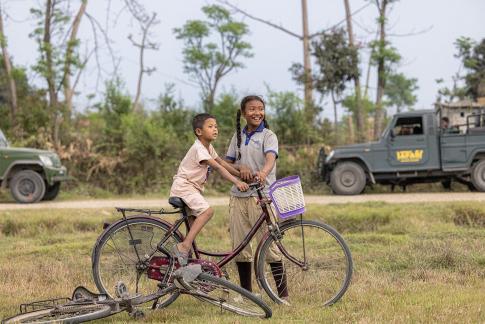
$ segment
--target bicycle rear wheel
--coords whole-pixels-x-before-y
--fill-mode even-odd
[[[21,323],[34,323],[38,324],[57,323],[80,323],[106,317],[111,315],[111,309],[109,305],[98,304],[94,304],[72,305],[64,305],[53,308],[45,309],[17,315],[13,317],[9,318],[2,322],[6,324]]]
[[[148,265],[151,256],[163,256],[156,248],[168,230],[167,225],[155,219],[144,217],[133,217],[112,227],[99,238],[94,248],[92,257],[93,277],[96,285],[100,292],[106,294],[112,298],[116,298],[115,287],[119,280],[125,284],[130,294],[148,295],[158,291],[158,281],[148,277]],[[161,297],[158,302],[160,307],[169,306],[178,296],[178,292]],[[173,244],[181,241],[180,237],[174,233],[163,245],[171,252]]]
[[[310,305],[316,303],[323,306],[332,305],[342,297],[350,285],[353,268],[353,263],[350,251],[344,240],[337,231],[330,226],[320,222],[307,220],[295,220],[281,225],[280,230],[282,235],[281,244],[291,257],[299,261],[302,265],[297,264],[284,256],[275,245],[275,239],[270,235],[262,244],[257,259],[257,280],[260,285],[273,300],[278,303],[304,303]],[[275,260],[275,253],[271,253],[271,249],[277,251],[282,261]]]
[[[191,288],[186,293],[221,308],[235,313],[240,315],[252,317],[268,318],[272,316],[272,312],[268,305],[264,301],[248,291],[222,278],[216,277],[207,273],[202,273],[194,281],[190,283]]]

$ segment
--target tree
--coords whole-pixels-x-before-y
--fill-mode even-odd
[[[381,135],[384,118],[384,108],[382,99],[383,99],[386,83],[386,78],[390,71],[392,64],[396,63],[400,60],[400,56],[394,48],[390,46],[386,38],[386,26],[387,18],[386,16],[389,8],[388,5],[397,0],[374,0],[379,12],[379,16],[377,20],[379,28],[379,40],[371,43],[372,53],[372,61],[377,67],[377,87],[375,107],[374,130],[374,138],[378,138]]]
[[[334,126],[336,139],[338,137],[337,133],[338,121],[337,106],[341,96],[346,88],[348,82],[354,80],[359,74],[359,70],[356,57],[357,53],[354,47],[349,46],[344,29],[336,29],[330,32],[322,34],[315,40],[312,41],[312,56],[314,57],[315,65],[319,67],[319,73],[313,75],[314,87],[322,96],[330,95],[334,108]],[[294,65],[293,71],[296,75],[293,76],[302,83],[304,80],[305,73],[301,66]]]
[[[401,112],[403,108],[412,106],[416,103],[417,99],[416,95],[413,93],[419,88],[417,85],[417,79],[413,78],[406,78],[405,74],[399,73],[391,73],[387,78],[386,86],[384,91],[384,95],[386,99],[386,105],[396,108],[397,113]]]
[[[357,131],[357,136],[359,141],[363,141],[366,139],[365,134],[365,118],[362,105],[361,92],[360,76],[361,75],[357,74],[354,79],[355,96],[356,104],[354,113],[356,117]],[[359,63],[358,52],[355,45],[352,24],[352,15],[350,9],[349,0],[344,0],[346,16],[347,29],[349,42],[349,46],[356,51],[355,62],[352,64],[358,66]]]
[[[465,81],[465,94],[475,99],[479,97],[485,97],[485,38],[478,43],[467,37],[461,37],[456,40],[455,45],[458,51],[455,57],[460,58],[467,73],[462,77]]]
[[[196,80],[201,89],[205,112],[206,111],[210,112],[213,106],[217,88],[222,78],[234,70],[245,66],[239,59],[252,57],[251,49],[251,45],[243,40],[248,33],[248,29],[245,23],[234,21],[228,11],[220,6],[212,5],[210,6],[205,6],[201,9],[207,17],[207,21],[197,20],[193,20],[187,21],[183,27],[174,29],[177,38],[183,40],[185,47],[183,51],[184,59],[184,71]]]
[[[18,132],[17,126],[18,102],[16,84],[12,71],[12,65],[9,53],[8,51],[7,40],[4,30],[2,5],[0,2],[0,45],[2,52],[3,64],[8,85],[9,93],[10,114],[11,124],[14,129],[14,133]]]
[[[47,91],[49,95],[49,108],[52,115],[53,124],[52,136],[56,146],[60,146],[60,136],[59,132],[63,121],[70,118],[72,110],[72,99],[79,76],[88,60],[82,61],[77,52],[79,45],[77,34],[82,18],[85,13],[88,0],[82,0],[76,15],[70,25],[71,15],[69,12],[70,4],[70,0],[46,0],[45,6],[38,8],[32,8],[31,12],[38,21],[37,28],[29,35],[37,41],[39,48],[40,58],[33,68],[37,72],[44,78],[47,84]],[[62,105],[59,100],[59,92],[62,87],[64,90],[64,102]],[[76,69],[78,73],[75,84],[71,85],[70,78],[75,72]],[[65,36],[65,30],[68,25],[70,32],[69,38]]]

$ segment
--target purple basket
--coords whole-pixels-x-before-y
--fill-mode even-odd
[[[280,218],[284,219],[298,215],[299,215],[305,212],[305,206],[304,197],[299,176],[295,175],[280,179],[271,184],[269,188],[269,195],[273,203]]]

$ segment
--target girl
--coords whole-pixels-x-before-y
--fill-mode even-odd
[[[265,104],[262,98],[252,95],[243,98],[237,114],[237,126],[226,155],[226,160],[234,165],[240,172],[241,179],[247,182],[251,182],[258,178],[260,182],[265,184],[267,189],[276,179],[276,170],[275,163],[278,156],[278,141],[276,136],[269,128],[265,118]],[[229,214],[230,224],[230,232],[233,248],[237,247],[256,222],[262,212],[261,208],[257,203],[256,192],[241,192],[233,185],[230,194]],[[252,273],[253,250],[250,243],[236,258],[236,263],[239,274],[241,286],[249,291],[252,291],[251,279]],[[289,295],[286,286],[286,276],[277,248],[273,246],[267,260],[270,264],[278,289],[279,296],[286,299]],[[261,227],[255,237],[259,242],[265,231]],[[242,116],[246,121],[246,126],[241,130],[240,120]]]

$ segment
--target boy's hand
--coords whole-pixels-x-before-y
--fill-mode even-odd
[[[248,167],[244,165],[240,165],[240,175],[241,179],[248,182],[252,181],[252,175],[251,171]]]
[[[241,191],[244,192],[248,190],[249,189],[249,185],[247,183],[240,181],[236,184],[236,186],[240,192]]]

